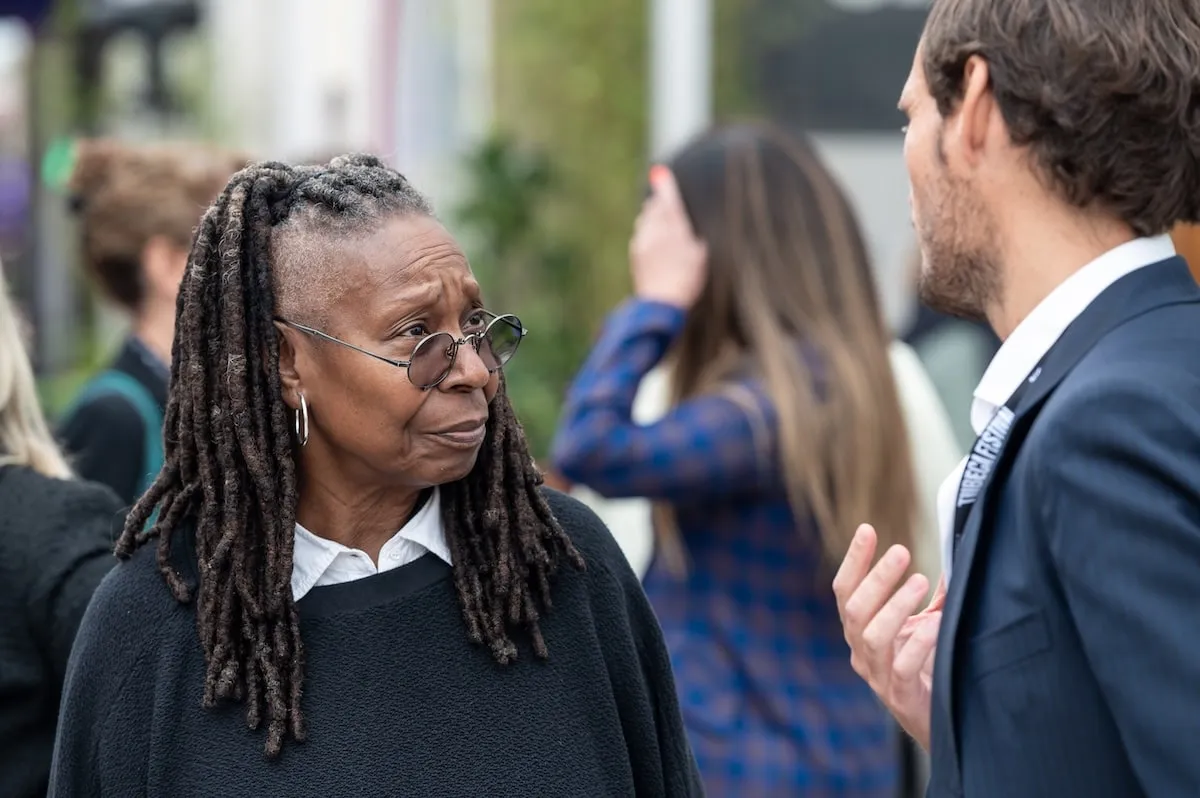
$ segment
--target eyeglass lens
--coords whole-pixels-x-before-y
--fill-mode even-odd
[[[441,331],[432,335],[421,342],[412,356],[408,370],[410,379],[416,387],[427,388],[440,383],[453,367],[458,348],[452,335]],[[516,351],[522,337],[522,327],[519,320],[512,316],[502,316],[494,319],[482,334],[468,339],[475,347],[489,372],[494,372],[507,363]]]

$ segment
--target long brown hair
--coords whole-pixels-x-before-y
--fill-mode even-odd
[[[917,514],[917,498],[908,438],[888,355],[889,338],[877,300],[866,249],[854,213],[839,186],[808,144],[765,125],[743,124],[717,128],[689,144],[669,162],[697,234],[708,243],[709,279],[667,361],[674,403],[702,394],[724,393],[754,415],[762,409],[735,388],[734,374],[748,373],[760,380],[778,416],[779,452],[788,499],[798,517],[811,513],[817,522],[827,561],[840,562],[858,523],[875,523],[883,549],[894,542],[911,546]],[[658,506],[654,515],[666,564],[682,568],[682,549],[670,507]],[[800,352],[811,352],[814,367]]]

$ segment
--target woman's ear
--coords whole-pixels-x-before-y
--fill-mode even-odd
[[[297,350],[292,331],[278,321],[274,323],[279,336],[279,374],[283,398],[286,404],[293,409],[299,409],[299,397],[302,392],[302,386],[297,363]],[[265,357],[263,363],[270,362]]]

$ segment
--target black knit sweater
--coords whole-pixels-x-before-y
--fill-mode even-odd
[[[680,716],[670,664],[659,628],[638,582],[611,535],[593,513],[568,497],[547,491],[554,512],[587,561],[586,571],[565,568],[553,585],[554,608],[541,621],[550,656],[543,662],[526,653],[513,666],[496,665],[486,648],[468,642],[449,567],[431,554],[403,567],[349,583],[315,588],[298,602],[308,663],[303,704],[309,732],[306,743],[287,745],[277,761],[264,758],[262,733],[248,730],[240,704],[209,711],[201,708],[204,663],[192,606],[175,602],[158,574],[153,545],[117,567],[98,592],[82,626],[68,675],[51,795],[66,798],[161,796],[173,798],[236,796],[470,797],[697,796],[702,792]],[[184,553],[179,564],[194,578],[194,554]]]
[[[111,492],[97,485],[48,478],[24,467],[0,467],[0,794],[8,798],[41,798],[46,792],[62,685],[72,642],[91,595],[114,563],[112,545],[121,520],[119,500]]]

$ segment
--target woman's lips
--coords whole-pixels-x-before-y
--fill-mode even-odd
[[[462,448],[472,448],[482,443],[486,434],[486,422],[480,422],[475,426],[461,425],[434,433],[433,434],[448,444]]]

